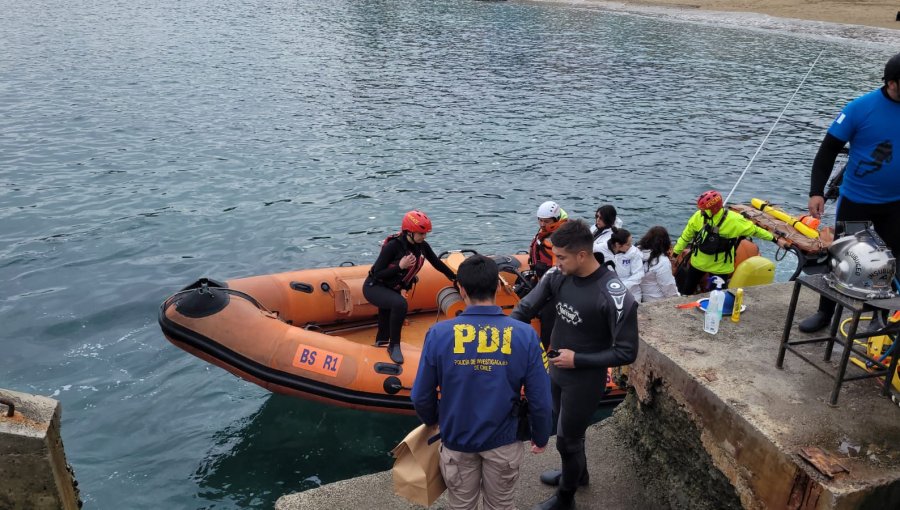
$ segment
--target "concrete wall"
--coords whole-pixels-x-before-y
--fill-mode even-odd
[[[845,383],[837,408],[826,404],[833,380],[789,352],[783,371],[774,367],[793,283],[747,288],[744,296],[748,309],[738,324],[724,320],[716,337],[702,332],[703,313],[675,308],[674,304],[689,298],[643,305],[639,313],[642,342],[639,355],[629,375],[635,390],[628,409],[635,447],[649,469],[664,474],[658,491],[667,495],[671,508],[734,508],[738,505],[749,510],[789,509],[799,510],[900,509],[900,410],[881,394],[872,379]],[[848,469],[831,477],[800,457],[803,448],[816,448]],[[838,354],[829,363],[823,360],[824,344],[803,345],[804,354],[826,373],[836,373]],[[795,321],[814,312],[818,294],[803,291]],[[843,443],[862,445],[866,452],[852,456],[841,449]],[[793,326],[792,339],[803,337]],[[851,368],[850,376],[862,371]]]
[[[8,406],[0,404],[0,509],[55,509],[74,510],[82,507],[73,471],[66,461],[60,434],[60,421],[61,407],[59,402],[49,398],[0,389],[0,399],[12,401],[15,409],[13,417],[7,417]]]

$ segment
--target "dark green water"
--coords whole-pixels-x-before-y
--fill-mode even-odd
[[[0,2],[0,387],[53,396],[63,403],[63,437],[88,508],[269,508],[278,495],[389,467],[387,452],[415,423],[415,419],[353,412],[275,396],[169,346],[156,325],[156,309],[164,297],[203,274],[222,279],[354,261],[369,263],[406,208],[423,208],[436,223],[430,241],[438,251],[468,246],[490,254],[524,250],[536,227],[532,214],[538,203],[553,197],[574,217],[587,217],[599,203],[614,202],[627,227],[638,234],[657,223],[678,234],[698,193],[713,186],[728,191],[819,51],[826,51],[742,185],[737,200],[758,196],[799,208],[805,204],[808,168],[827,124],[844,102],[876,85],[884,60],[899,47],[893,36],[851,28],[828,31],[723,18],[640,16],[550,4],[382,0],[282,1],[14,2]],[[851,42],[843,36],[867,36],[870,42]],[[792,270],[787,260],[778,266],[782,277]]]

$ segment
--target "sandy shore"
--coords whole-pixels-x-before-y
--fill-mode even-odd
[[[571,3],[593,4],[617,6],[623,10],[628,10],[628,6],[645,7],[663,7],[684,10],[757,13],[775,17],[865,26],[869,27],[893,29],[900,34],[900,22],[896,19],[900,10],[900,2],[888,0],[707,0],[629,0],[620,2],[603,0],[577,0],[570,2],[563,0],[549,0]]]

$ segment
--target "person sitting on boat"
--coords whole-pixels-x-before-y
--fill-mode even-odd
[[[776,241],[773,234],[757,226],[741,215],[724,209],[722,196],[718,191],[710,190],[700,195],[697,201],[698,210],[692,215],[673,249],[677,253],[690,247],[690,261],[683,287],[678,289],[683,295],[697,294],[697,288],[706,273],[711,277],[717,276],[727,283],[734,270],[734,262],[735,252],[741,238],[753,236],[765,240]]]
[[[614,206],[607,204],[597,208],[595,215],[595,224],[590,227],[591,232],[593,236],[593,249],[594,253],[600,253],[604,256],[602,261],[597,261],[603,264],[614,260],[614,254],[608,249],[608,242],[614,228],[621,228],[622,224],[621,220],[617,218],[617,212]]]
[[[638,241],[637,246],[641,251],[644,269],[644,275],[640,283],[641,293],[641,300],[645,303],[679,295],[669,256],[671,245],[670,237],[666,229],[661,226],[654,226]]]
[[[456,279],[454,272],[437,257],[430,246],[425,240],[426,236],[432,229],[432,223],[426,214],[417,210],[411,210],[404,215],[401,225],[401,232],[392,235],[385,239],[378,257],[373,265],[363,286],[364,297],[372,304],[378,307],[378,327],[376,337],[376,345],[385,346],[392,361],[398,364],[404,363],[400,345],[402,328],[408,309],[407,301],[400,291],[411,289],[416,281],[416,276],[423,266],[426,260],[452,282]]]
[[[524,441],[530,436],[532,453],[542,453],[549,440],[552,426],[552,395],[543,353],[532,326],[507,317],[495,302],[499,279],[498,265],[489,257],[474,255],[462,262],[457,270],[460,293],[467,306],[460,316],[436,323],[426,334],[417,374],[410,395],[417,415],[428,427],[439,423],[441,436],[440,465],[448,490],[448,509],[465,510],[481,507],[488,509],[515,509],[515,488],[524,454]],[[527,403],[529,428],[520,423],[520,401],[523,387]]]
[[[608,250],[613,253],[614,268],[617,274],[626,287],[630,291],[637,302],[641,302],[641,281],[644,275],[644,268],[642,254],[633,244],[632,236],[628,230],[612,227],[612,233],[608,241]]]
[[[532,240],[529,250],[529,264],[533,277],[530,283],[534,286],[548,270],[555,265],[555,258],[552,251],[552,244],[549,236],[568,220],[568,214],[554,201],[546,201],[541,204],[537,210],[536,214],[539,226],[539,230]],[[542,344],[546,349],[549,345],[550,337],[555,317],[555,312],[550,306],[540,314],[541,331],[540,336]]]

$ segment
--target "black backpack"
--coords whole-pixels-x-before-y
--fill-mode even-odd
[[[714,225],[704,215],[704,223],[703,228],[699,231],[695,235],[691,243],[692,249],[691,254],[693,255],[699,252],[709,255],[714,255],[714,260],[718,261],[719,254],[724,254],[724,261],[727,262],[734,259],[734,250],[737,246],[740,240],[739,238],[728,238],[724,237],[719,233],[719,229],[723,223],[729,211],[726,210],[719,221]]]

